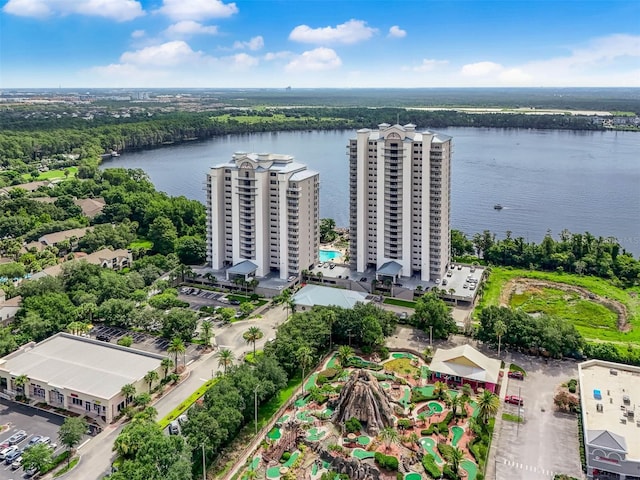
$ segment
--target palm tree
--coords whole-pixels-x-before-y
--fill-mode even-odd
[[[415,432],[411,432],[408,436],[408,442],[411,444],[411,448],[414,449],[414,447],[418,447],[420,444],[420,439],[419,435]]]
[[[464,458],[464,454],[462,450],[456,447],[452,447],[447,453],[445,456],[447,461],[449,462],[454,473],[457,477],[458,473],[460,464]]]
[[[345,368],[347,365],[349,360],[353,355],[353,350],[351,347],[343,345],[339,347],[337,353],[337,357],[342,367]]]
[[[216,356],[218,357],[218,366],[223,367],[224,373],[225,374],[227,373],[227,369],[233,364],[235,357],[233,352],[229,349],[221,349]]]
[[[17,376],[14,381],[14,386],[15,384],[16,389],[21,391],[23,396],[28,400],[27,391],[28,390],[26,387],[30,380],[28,376],[23,374],[18,376]]]
[[[121,389],[120,393],[124,396],[125,400],[125,404],[129,404],[131,400],[131,399],[136,393],[136,389],[134,385],[132,384],[125,384]]]
[[[473,394],[473,390],[470,384],[464,384],[462,387],[462,394],[465,396],[470,398]]]
[[[388,451],[392,443],[397,443],[399,439],[397,430],[392,427],[384,427],[380,432],[379,436],[380,440],[382,440],[385,445],[385,449]]]
[[[447,384],[441,381],[437,381],[439,382],[435,382],[434,387],[433,393],[440,399],[442,400],[448,389],[448,388]]]
[[[494,325],[494,332],[498,338],[498,356],[500,356],[501,348],[501,340],[502,336],[506,333],[507,329],[506,324],[501,320],[497,320]]]
[[[489,418],[495,415],[498,411],[500,405],[499,400],[497,396],[488,390],[484,390],[478,401],[479,417],[485,425],[489,419]]]
[[[204,320],[201,324],[201,328],[200,337],[202,341],[205,348],[209,348],[211,345],[211,338],[214,336],[212,331],[213,327],[211,320]]]
[[[89,324],[93,322],[93,316],[97,310],[97,305],[92,302],[88,302],[80,305],[76,311],[79,320],[83,320],[88,317]]]
[[[454,419],[456,419],[457,411],[459,407],[463,407],[464,403],[465,403],[464,396],[457,395],[451,397],[450,403]]]
[[[253,355],[255,361],[256,349],[256,341],[263,338],[264,334],[260,328],[256,326],[253,326],[243,333],[243,337],[246,343],[250,344],[251,342],[253,345]]]
[[[179,354],[185,353],[186,349],[183,341],[178,336],[172,339],[170,344],[167,350],[167,352],[175,355],[174,365],[175,369],[174,372],[177,373],[178,359]]]
[[[169,358],[164,358],[161,362],[161,367],[163,368],[164,374],[163,378],[165,378],[166,379],[168,372],[172,367],[173,365],[173,361]]]
[[[153,382],[158,380],[159,379],[159,375],[157,371],[156,370],[152,370],[148,372],[147,373],[144,377],[145,382],[147,382],[149,386],[149,393],[151,393],[152,386]]]
[[[296,353],[296,359],[300,365],[302,370],[302,392],[304,395],[304,385],[305,373],[306,369],[313,361],[312,350],[307,346],[301,346]]]

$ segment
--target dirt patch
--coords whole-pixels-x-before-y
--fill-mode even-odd
[[[561,283],[520,277],[509,280],[502,289],[500,296],[500,306],[508,306],[512,295],[519,294],[529,291],[536,293],[542,293],[542,289],[547,288],[551,288],[578,295],[582,298],[599,304],[614,312],[617,316],[617,327],[620,332],[626,332],[630,330],[631,326],[628,321],[628,313],[625,305],[617,301],[613,300],[597,295],[585,288]]]

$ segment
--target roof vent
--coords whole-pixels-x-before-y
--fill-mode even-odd
[[[610,369],[610,371],[609,371],[611,375],[618,375],[618,371],[614,369]]]

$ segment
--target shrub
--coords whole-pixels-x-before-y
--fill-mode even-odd
[[[351,418],[345,422],[345,427],[348,433],[357,433],[361,431],[362,427],[361,422],[355,417]]]
[[[124,336],[118,340],[117,343],[118,345],[127,347],[131,347],[131,346],[134,342],[133,343],[133,338],[130,336]]]
[[[429,454],[425,454],[422,458],[422,464],[425,470],[430,477],[435,478],[440,478],[442,472],[441,471],[436,464],[433,456]]]
[[[443,458],[448,458],[452,451],[453,451],[453,447],[450,445],[443,443],[437,443],[437,448]]]
[[[409,419],[399,419],[397,422],[398,429],[399,428],[403,430],[410,428],[411,428],[412,424],[412,421]]]
[[[577,387],[577,380],[575,379],[570,379],[568,383],[568,389],[570,393],[576,393]]]
[[[443,468],[443,477],[449,480],[459,480],[459,477],[460,478],[458,474],[454,472],[449,464],[446,464]]]
[[[379,452],[376,452],[374,458],[375,462],[380,466],[380,468],[388,470],[397,471],[399,463],[397,457],[393,456],[388,456],[383,454]]]
[[[285,462],[289,460],[291,456],[291,453],[287,451],[284,451],[281,458],[281,462]]]
[[[317,377],[317,381],[319,384],[323,384],[335,378],[338,372],[338,370],[333,368],[329,368],[319,372],[319,373]]]
[[[452,411],[449,411],[442,422],[439,423],[444,424],[445,427],[453,420],[454,416]]]
[[[388,348],[383,346],[379,348],[378,352],[381,359],[381,360],[385,360],[389,358],[389,352]]]

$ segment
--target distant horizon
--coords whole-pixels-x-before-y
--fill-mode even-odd
[[[478,0],[474,1],[428,0],[406,0],[397,3],[378,0],[232,0],[0,0],[2,59],[1,89],[55,88],[58,84],[70,88],[210,89],[233,88],[350,88],[566,88],[640,88],[640,4],[637,0],[543,1]]]
[[[529,90],[628,90],[640,92],[640,86],[599,86],[595,87],[587,86],[583,87],[579,86],[564,86],[560,87],[550,86],[545,86],[535,87],[531,86],[513,87],[476,87],[472,86],[462,87],[310,87],[297,87],[293,86],[277,87],[176,87],[167,86],[147,87],[138,86],[124,87],[107,86],[101,87],[78,86],[76,87],[9,87],[0,87],[0,92],[27,90],[48,91],[73,90],[121,90],[125,91],[136,90],[145,90],[149,91],[158,90],[190,90],[197,91],[216,90],[239,91],[249,90],[256,91],[316,90],[339,91],[357,90],[361,91],[372,90],[444,90],[457,91],[462,90],[466,91],[475,90],[516,90],[520,91]]]

